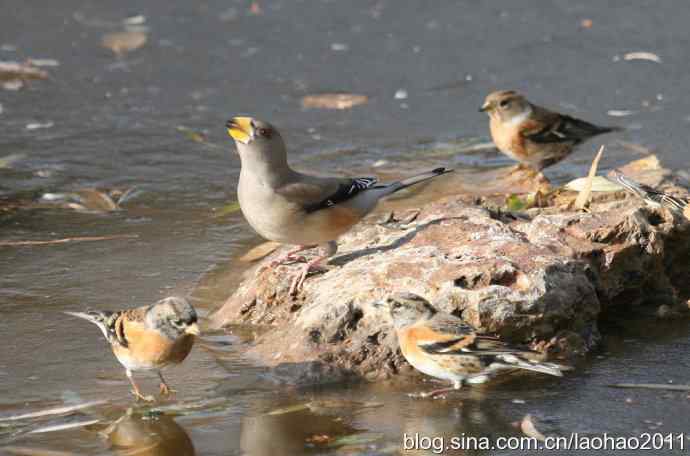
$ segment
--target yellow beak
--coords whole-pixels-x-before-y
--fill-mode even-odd
[[[190,335],[199,336],[201,333],[200,329],[197,323],[194,323],[186,327],[185,332],[185,333]]]
[[[253,137],[252,117],[234,117],[225,124],[228,130],[228,134],[235,140],[247,145]]]

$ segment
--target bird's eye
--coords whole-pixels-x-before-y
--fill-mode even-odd
[[[510,100],[505,99],[500,102],[499,105],[501,108],[505,108],[505,107],[509,106],[510,102]]]
[[[257,135],[262,137],[269,138],[270,138],[271,134],[269,129],[261,127],[256,130]]]

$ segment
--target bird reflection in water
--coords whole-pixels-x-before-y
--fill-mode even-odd
[[[156,414],[146,415],[138,414],[129,409],[125,414],[114,422],[102,432],[109,442],[117,455],[156,456],[192,456],[196,454],[191,440],[186,431],[169,416],[162,414]]]

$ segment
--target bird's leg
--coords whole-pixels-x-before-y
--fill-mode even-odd
[[[306,262],[306,258],[303,256],[296,256],[297,253],[316,247],[313,245],[299,245],[294,249],[274,260],[268,265],[268,268],[272,269],[278,266],[287,262]]]
[[[321,255],[307,263],[302,270],[293,280],[288,293],[293,296],[297,294],[297,292],[301,290],[304,282],[311,271],[323,271],[326,269],[323,265],[319,264],[333,255],[337,252],[337,243],[334,241],[330,241],[325,246]]]
[[[149,395],[147,396],[142,394],[133,378],[132,372],[127,368],[126,374],[133,388],[132,393],[137,399],[137,400],[141,400],[145,402],[154,402],[155,398]]]
[[[160,379],[160,392],[161,396],[167,396],[174,395],[177,391],[169,387],[162,374],[162,372],[158,371],[158,375]]]

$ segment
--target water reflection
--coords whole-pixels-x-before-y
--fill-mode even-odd
[[[184,428],[177,424],[175,420],[169,416],[162,414],[137,414],[130,410],[110,425],[103,433],[107,438],[114,452],[119,455],[162,456],[192,456],[196,454],[191,440]]]

